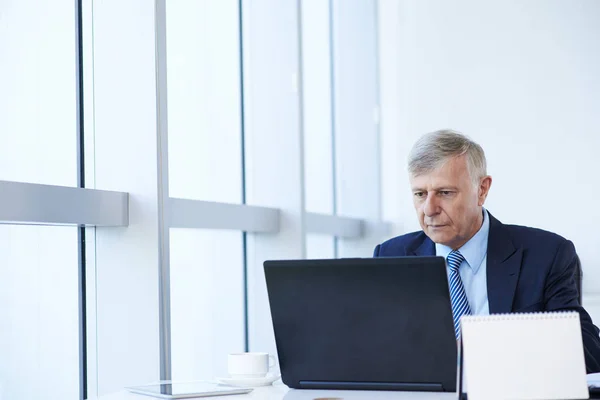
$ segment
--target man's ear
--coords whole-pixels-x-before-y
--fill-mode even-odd
[[[481,206],[484,204],[492,184],[492,177],[490,176],[485,176],[480,182],[478,190],[478,205]]]

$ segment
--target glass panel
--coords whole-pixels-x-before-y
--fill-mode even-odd
[[[0,180],[12,180],[25,182],[77,186],[76,108],[76,39],[74,2],[51,2],[31,0],[2,2],[0,17]]]
[[[329,235],[315,234],[306,234],[306,254],[308,259],[326,259],[335,258],[335,254],[334,237]]]
[[[375,1],[333,0],[333,44],[335,79],[334,83],[336,166],[336,188],[337,214],[360,218],[379,219],[380,206],[379,185],[379,155],[378,128],[374,114],[378,99],[377,82],[377,58]]]
[[[0,179],[70,186],[77,186],[76,51],[75,2],[44,2],[32,0],[4,1],[0,13],[0,141]],[[78,239],[76,227],[15,226],[0,224],[0,362],[0,399],[73,399],[79,397],[79,344]]]
[[[0,399],[75,399],[79,397],[78,258],[77,227],[17,226],[0,225]]]
[[[244,273],[242,233],[234,231],[215,230],[170,229],[171,282],[171,325],[172,371],[174,380],[213,379],[227,374],[227,353],[244,351],[245,336],[244,305]]]
[[[240,53],[239,38],[239,9],[237,0],[166,0],[167,14],[168,125],[169,133],[169,188],[171,197],[235,203],[240,203],[242,198]]]
[[[304,155],[306,211],[329,214],[333,213],[333,165],[332,140],[331,79],[330,25],[329,2],[321,0],[305,0],[301,2],[302,20],[302,67],[304,134]]]

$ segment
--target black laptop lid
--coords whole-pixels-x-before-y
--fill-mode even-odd
[[[444,259],[440,257],[396,257],[360,259],[266,261],[264,267],[275,336],[283,382],[293,388],[432,390],[455,391],[456,381],[457,352]]]

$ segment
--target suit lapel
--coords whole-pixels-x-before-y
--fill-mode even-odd
[[[434,256],[436,253],[435,248],[435,244],[422,232],[406,249],[406,255],[425,256]]]
[[[522,261],[522,249],[515,247],[507,230],[503,224],[488,213],[490,220],[486,268],[487,278],[487,288],[490,314],[505,313],[511,312]],[[417,256],[436,256],[435,244],[422,232],[413,242],[406,247],[406,254]]]
[[[488,240],[487,261],[487,288],[490,314],[511,312],[516,288],[521,267],[522,255],[522,249],[515,247],[504,225],[490,214],[488,214],[490,218],[490,227]]]

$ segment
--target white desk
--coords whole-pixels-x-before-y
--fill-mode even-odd
[[[456,393],[401,392],[399,391],[350,391],[328,390],[297,390],[291,389],[279,382],[274,384],[273,386],[256,388],[250,394],[242,395],[235,395],[216,397],[210,397],[204,399],[235,400],[243,400],[247,399],[260,400],[312,400],[316,399],[343,400],[357,400],[361,399],[378,400],[432,400],[443,399],[448,400],[457,398]],[[146,396],[133,394],[126,391],[122,391],[114,394],[102,396],[98,398],[88,399],[91,400],[152,400],[157,398]]]

